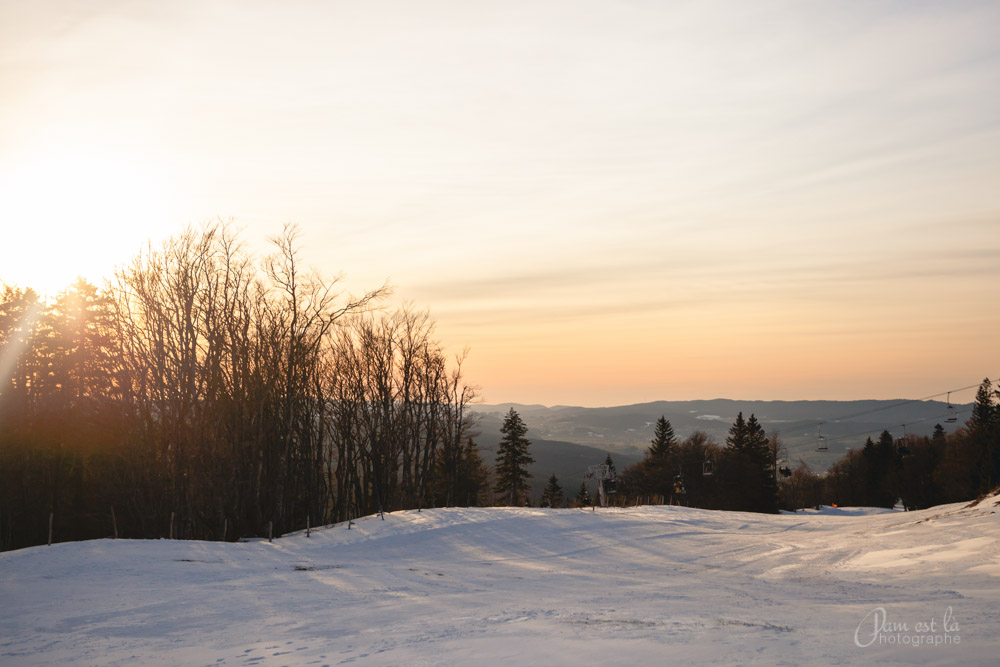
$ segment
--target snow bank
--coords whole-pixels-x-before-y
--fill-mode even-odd
[[[234,544],[200,542],[107,540],[53,545],[0,554],[0,664],[322,664],[407,665],[454,664],[804,664],[994,664],[1000,648],[996,608],[1000,598],[1000,528],[996,498],[972,507],[952,505],[919,512],[809,511],[776,516],[667,507],[585,510],[482,508],[409,511],[362,519],[350,530],[343,524],[277,539]]]

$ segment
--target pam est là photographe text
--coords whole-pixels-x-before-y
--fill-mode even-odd
[[[916,620],[901,621],[891,618],[885,607],[877,607],[867,613],[858,625],[854,633],[854,642],[860,649],[875,646],[900,645],[912,647],[958,645],[961,641],[959,623],[955,620],[952,607],[948,606],[940,617],[933,617]]]

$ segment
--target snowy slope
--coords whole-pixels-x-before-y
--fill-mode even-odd
[[[918,512],[807,512],[775,516],[666,507],[590,510],[505,509],[444,509],[402,512],[363,519],[350,530],[343,524],[275,540],[235,544],[198,542],[103,540],[38,547],[0,555],[0,664],[330,664],[381,665],[492,664],[995,664],[1000,651],[1000,502],[994,497],[974,507],[951,505]],[[914,637],[942,645],[913,647]]]

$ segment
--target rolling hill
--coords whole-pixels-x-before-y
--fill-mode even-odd
[[[884,428],[898,438],[904,434],[929,435],[939,422],[949,433],[959,428],[971,413],[971,404],[953,405],[958,421],[948,424],[948,404],[938,401],[886,400],[832,401],[745,401],[717,399],[688,401],[662,401],[624,406],[599,408],[506,404],[472,406],[480,418],[483,444],[491,447],[500,439],[499,429],[504,414],[513,406],[529,427],[529,438],[536,442],[554,441],[562,447],[569,443],[595,448],[598,452],[578,450],[580,463],[586,457],[602,456],[599,452],[611,452],[619,470],[642,457],[653,435],[653,423],[662,415],[669,419],[678,437],[683,438],[697,430],[705,432],[723,445],[729,428],[740,411],[746,416],[755,414],[769,434],[776,432],[787,452],[787,459],[793,465],[804,461],[814,472],[823,472],[850,449],[862,446],[867,436],[876,439]],[[821,431],[829,446],[828,452],[816,452],[817,437]],[[561,470],[568,475],[570,467]]]

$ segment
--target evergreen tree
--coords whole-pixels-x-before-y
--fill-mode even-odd
[[[0,350],[4,351],[0,359],[0,395],[3,399],[0,408],[16,419],[25,418],[30,412],[32,394],[37,393],[43,369],[39,366],[37,353],[39,321],[45,306],[33,290],[19,288],[2,284],[0,295]]]
[[[526,471],[526,466],[535,462],[528,452],[530,441],[526,438],[527,428],[517,412],[511,407],[500,430],[503,436],[499,444],[496,459],[496,493],[506,497],[509,506],[522,506],[530,489],[526,481],[533,476]]]
[[[610,473],[610,477],[614,478],[616,475],[616,470],[612,459],[610,453],[607,453],[606,457],[605,464],[608,468]]]
[[[585,482],[581,482],[578,492],[575,498],[576,505],[579,507],[583,507],[592,505],[592,500],[587,486]]]
[[[448,461],[446,457],[440,457],[436,468],[438,481],[433,488],[435,504],[439,506],[474,506],[478,504],[480,492],[488,488],[488,473],[474,440],[470,437],[457,453],[453,461]],[[450,466],[454,470],[446,470]],[[450,483],[445,482],[450,479]]]
[[[985,493],[992,490],[1000,476],[1000,424],[1000,406],[994,404],[994,393],[990,380],[986,377],[978,389],[970,420],[967,425],[970,443],[977,461],[978,493]]]
[[[96,287],[80,278],[71,287],[59,294],[43,321],[39,353],[43,358],[47,371],[44,381],[49,392],[78,407],[84,403],[110,397],[114,390],[113,350],[115,343],[112,332],[114,328],[112,306],[107,297],[99,293]]]
[[[736,452],[746,452],[747,427],[741,411],[730,429],[726,441],[727,448]]]
[[[727,436],[727,449],[735,461],[735,479],[731,481],[739,491],[738,509],[765,512],[777,512],[778,487],[775,477],[775,460],[767,437],[762,426],[753,414],[745,421],[740,411]]]
[[[758,509],[760,511],[775,513],[778,511],[777,456],[777,442],[772,448],[772,441],[766,436],[763,426],[758,423],[753,414],[747,424],[752,428],[751,437],[755,461],[760,469],[762,492]]]
[[[992,388],[990,380],[986,377],[978,389],[973,407],[972,414],[967,426],[971,434],[988,434],[996,428],[998,417],[998,406],[994,405]]]
[[[767,464],[770,455],[768,449],[768,439],[762,426],[756,418],[752,413],[746,424],[746,438],[745,445],[746,449],[759,459],[762,464]]]
[[[889,458],[894,446],[894,440],[892,434],[887,430],[883,430],[880,435],[878,442],[875,447],[876,451],[880,453],[884,458]]]
[[[562,489],[558,482],[557,476],[553,473],[550,477],[542,495],[540,506],[558,507],[562,506],[564,499],[564,494]]]
[[[461,495],[464,491],[467,504],[478,504],[478,498],[481,491],[488,487],[488,476],[487,469],[478,451],[478,447],[470,436],[464,449],[459,463],[458,478],[459,487],[457,500],[461,501]]]
[[[891,486],[891,476],[896,458],[896,453],[893,436],[888,430],[883,430],[876,444],[868,438],[862,453],[866,469],[866,484],[860,501],[868,505],[880,507],[894,507],[897,492]]]
[[[672,426],[665,416],[662,415],[657,421],[654,430],[654,437],[648,452],[648,456],[652,459],[668,459],[674,451],[676,444],[675,436]]]
[[[623,473],[630,492],[642,495],[662,495],[665,499],[672,493],[678,447],[672,425],[662,414],[654,428],[654,436],[642,462],[629,468]]]

